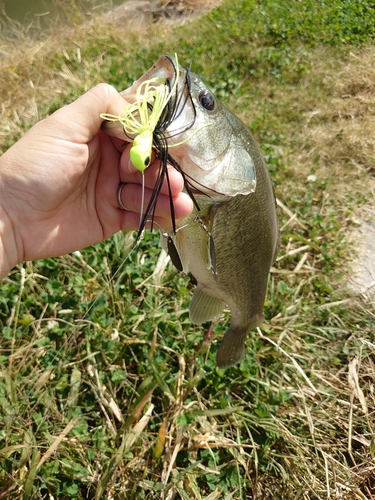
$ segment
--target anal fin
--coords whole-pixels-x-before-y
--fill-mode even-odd
[[[198,284],[195,290],[190,304],[189,311],[190,319],[192,323],[196,324],[200,324],[204,322],[212,319],[222,313],[225,306],[225,302],[218,298],[210,294],[208,294],[202,286]]]

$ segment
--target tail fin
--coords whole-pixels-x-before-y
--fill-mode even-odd
[[[240,363],[245,353],[245,343],[246,337],[249,331],[249,327],[238,327],[231,324],[224,336],[224,337],[218,351],[216,359],[217,366],[220,368],[227,368],[236,364]]]

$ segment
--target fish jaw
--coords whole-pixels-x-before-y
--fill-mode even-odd
[[[237,133],[238,122],[233,125],[231,118],[231,114],[219,101],[215,100],[215,108],[210,111],[203,109],[199,101],[199,95],[210,91],[195,74],[178,65],[175,58],[169,55],[165,55],[160,57],[154,65],[128,88],[120,93],[128,103],[132,103],[143,96],[137,96],[137,91],[145,81],[158,78],[162,84],[168,80],[172,86],[177,81],[176,93],[172,94],[171,99],[175,107],[172,120],[162,132],[168,144],[169,153],[189,176],[189,180],[199,191],[214,197],[219,196],[233,196],[255,192],[256,188],[255,168],[252,156],[247,144]],[[118,121],[104,121],[101,128],[110,136],[116,137],[128,142],[135,138],[125,133],[123,125]]]

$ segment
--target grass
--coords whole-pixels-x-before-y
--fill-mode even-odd
[[[73,19],[65,29],[35,39],[18,26],[13,27],[22,49],[2,40],[0,149],[4,151],[33,123],[100,81],[108,81],[121,90],[145,71],[161,53],[177,51],[182,64],[193,62],[193,68],[213,89],[216,95],[249,125],[260,144],[270,170],[280,203],[281,251],[270,276],[264,326],[248,336],[246,357],[241,365],[222,372],[214,363],[217,344],[229,321],[227,314],[215,326],[209,343],[205,339],[208,324],[202,328],[190,324],[187,310],[194,285],[168,265],[162,275],[152,275],[160,252],[157,235],[148,233],[137,251],[132,251],[133,233],[119,234],[106,242],[60,258],[24,263],[3,280],[0,292],[0,498],[29,500],[42,498],[189,499],[368,499],[374,497],[375,407],[373,387],[375,309],[348,291],[347,283],[356,246],[351,235],[362,208],[373,200],[374,151],[374,5],[367,1],[244,1],[224,4],[198,20],[178,26],[154,25],[145,32],[133,32],[95,18],[84,24]]]

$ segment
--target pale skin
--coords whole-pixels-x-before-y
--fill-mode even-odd
[[[17,263],[65,254],[105,240],[120,230],[138,229],[141,205],[141,173],[134,168],[129,159],[129,146],[125,147],[121,140],[110,138],[100,130],[102,113],[120,114],[127,104],[114,88],[106,84],[100,84],[84,94],[74,102],[60,109],[34,126],[0,158],[0,278],[4,277]],[[188,215],[193,207],[191,199],[183,191],[183,178],[172,166],[169,171],[176,218],[180,219]],[[171,226],[168,190],[165,182],[156,207],[155,220],[163,229]],[[145,204],[151,195],[159,164],[156,159],[145,172]],[[122,190],[122,201],[127,210],[119,209],[117,197],[118,187],[121,182],[127,183]]]

